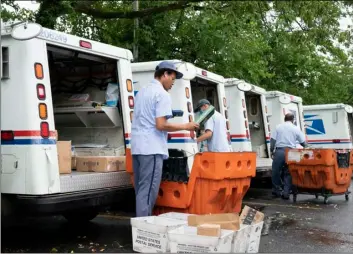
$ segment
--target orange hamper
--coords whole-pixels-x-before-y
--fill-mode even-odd
[[[305,193],[314,194],[317,199],[319,195],[324,196],[324,203],[327,205],[328,197],[334,195],[345,195],[346,200],[348,201],[350,192],[348,190],[350,186],[353,168],[353,154],[351,150],[323,149],[286,149],[286,162],[288,165],[292,180],[293,185],[297,187],[293,192],[293,201],[296,202],[296,197],[298,193]]]
[[[240,212],[243,198],[250,186],[251,177],[255,177],[256,171],[256,153],[252,152],[230,152],[224,153],[206,152],[195,154],[191,174],[183,174],[186,158],[184,164],[179,161],[176,165],[174,161],[174,167],[164,167],[163,176],[158,196],[154,210],[154,214],[156,215],[168,212],[177,212],[199,214]],[[168,165],[172,164],[173,157],[172,155]],[[132,175],[132,167],[128,172]]]

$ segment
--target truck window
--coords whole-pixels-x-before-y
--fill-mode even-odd
[[[8,79],[9,77],[9,48],[7,47],[2,47],[1,62],[1,79]]]

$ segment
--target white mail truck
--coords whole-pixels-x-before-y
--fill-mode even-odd
[[[124,156],[130,148],[131,117],[134,105],[134,98],[131,67],[132,54],[129,50],[44,28],[36,23],[20,23],[2,24],[1,37],[1,158],[2,162],[1,175],[2,215],[20,212],[30,213],[63,214],[67,219],[75,221],[85,221],[94,218],[102,207],[117,203],[123,198],[126,190],[132,190],[129,174],[122,168],[118,171],[98,172],[89,170],[91,166],[98,166],[87,163],[81,166],[89,169],[84,172],[69,168],[69,172],[60,173],[58,140],[70,141],[75,152],[82,155],[105,156]],[[71,160],[70,152],[63,160]],[[96,163],[104,167],[105,160]],[[114,100],[106,100],[107,96]]]
[[[260,87],[248,83],[242,80],[235,78],[226,79],[225,87],[228,106],[229,117],[231,125],[230,126],[231,133],[230,134],[233,151],[253,151],[257,153],[257,160],[256,164],[257,172],[257,176],[268,176],[271,170],[272,162],[269,151],[270,131],[270,125],[267,113],[266,90]]]
[[[338,104],[307,105],[303,107],[304,111],[304,117],[306,133],[308,138],[308,144],[314,147],[322,148],[345,149],[352,149],[353,114],[352,116],[353,109],[352,106],[340,103]]]

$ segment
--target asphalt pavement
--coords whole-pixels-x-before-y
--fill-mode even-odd
[[[272,199],[270,189],[251,187],[242,203],[261,210],[267,216],[260,245],[260,252],[295,252],[300,253],[317,252],[353,252],[353,197],[350,193],[350,201],[345,201],[345,196],[336,196],[329,198],[328,204],[324,204],[322,196],[317,199],[309,195],[298,195],[298,201],[294,204],[292,200]],[[23,218],[14,222],[2,221],[1,252],[56,252],[60,253],[95,252],[132,252],[132,243],[131,228],[129,218],[133,215],[133,211],[115,212],[103,213],[89,223],[79,227],[69,224],[66,220],[59,216],[36,218]],[[353,181],[349,190],[353,191]]]

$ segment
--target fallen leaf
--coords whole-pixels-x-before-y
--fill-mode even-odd
[[[51,252],[57,252],[59,251],[55,248],[53,248],[52,247]]]

